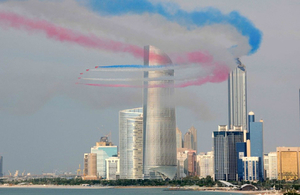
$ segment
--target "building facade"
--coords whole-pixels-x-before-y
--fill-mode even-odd
[[[119,148],[120,156],[120,179],[143,179],[143,116],[142,118],[143,112],[143,108],[135,108],[133,109],[129,109],[123,110],[119,112],[119,142],[120,150]]]
[[[259,167],[259,157],[242,157],[244,172],[244,181],[258,181],[260,179],[259,174],[260,172]]]
[[[228,82],[228,110],[229,128],[233,130],[233,126],[241,126],[245,131],[247,128],[247,92],[246,71],[246,67],[237,58],[237,64],[238,64],[237,68],[232,71],[229,75]]]
[[[210,152],[204,153],[200,153],[197,157],[198,174],[200,179],[202,178],[206,178],[207,176],[211,176],[214,181],[215,172],[214,174],[214,152],[212,151]]]
[[[111,157],[106,159],[105,158],[106,164],[106,180],[114,180],[119,179],[120,171],[120,159],[117,157]]]
[[[197,131],[193,125],[187,132],[184,136],[184,148],[189,148],[187,149],[195,150],[197,153]]]
[[[114,146],[110,143],[112,142],[106,142],[106,146],[104,142],[97,142],[95,146],[91,148],[91,153],[95,153],[97,156],[97,176],[100,178],[105,179],[106,177],[106,167],[105,160],[110,157],[117,156],[118,153],[117,146]]]
[[[175,176],[177,171],[176,144],[176,131],[175,108],[173,99],[174,87],[174,81],[172,78],[174,75],[174,70],[161,70],[145,71],[144,76],[145,80],[144,85],[144,96],[143,119],[144,151],[143,155],[144,159],[143,163],[144,167],[144,178],[149,179],[155,179],[168,178],[173,179]],[[170,58],[160,50],[152,46],[145,46],[144,51],[144,62],[145,68],[147,68],[158,66],[172,64]],[[170,77],[170,80],[162,80],[158,77]]]
[[[97,178],[97,154],[95,153],[85,153],[84,156],[84,161],[83,178],[85,180],[96,180]]]
[[[236,143],[243,142],[244,140],[244,132],[241,127],[239,127],[228,130],[226,125],[219,125],[218,130],[219,131],[214,131],[212,137],[213,137],[215,164],[215,179],[218,180],[232,181],[237,179],[237,162]]]
[[[249,130],[251,145],[251,156],[258,157],[259,157],[259,178],[260,180],[264,180],[264,161],[263,138],[263,120],[260,120],[260,122],[254,122],[250,121],[249,124]],[[254,118],[254,113],[250,111],[249,115],[253,116],[253,120]]]
[[[277,147],[277,166],[278,176],[278,180],[288,180],[286,181],[293,180],[298,180],[300,177],[300,147]]]
[[[177,179],[180,179],[186,177],[187,175],[186,173],[188,172],[187,169],[188,162],[187,153],[185,148],[179,148],[181,149],[177,149]]]
[[[182,139],[182,133],[179,128],[176,128],[176,148],[178,149],[179,148],[183,148],[182,143],[183,142]]]

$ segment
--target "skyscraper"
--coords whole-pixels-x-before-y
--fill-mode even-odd
[[[215,160],[215,179],[218,180],[236,180],[237,172],[237,160],[236,143],[243,142],[244,138],[244,132],[241,127],[233,127],[233,129],[229,130],[228,130],[226,125],[219,125],[218,130],[219,131],[214,131],[212,137],[213,137]]]
[[[199,168],[198,166],[199,174],[199,178],[206,178],[207,176],[211,176],[213,180],[214,178],[214,153],[212,150],[211,152],[207,152],[207,154],[203,153],[197,155],[197,161]]]
[[[243,130],[247,129],[247,90],[246,73],[246,69],[245,65],[242,64],[238,58],[237,61],[238,65],[236,69],[232,71],[229,75],[228,82],[228,113],[229,125],[229,129],[232,129],[234,125],[235,126],[242,126]]]
[[[184,148],[186,148],[194,150],[197,152],[197,131],[193,125],[184,136]]]
[[[83,179],[86,180],[96,180],[97,178],[97,154],[95,153],[85,153],[84,156],[84,160]]]
[[[264,160],[263,155],[264,157],[263,144],[263,120],[260,120],[260,122],[254,122],[255,116],[253,112],[250,112],[249,115],[249,119],[251,119],[251,121],[249,121],[249,129],[251,145],[251,156],[254,157],[258,157],[259,159],[259,179],[262,180],[264,179]]]
[[[176,127],[174,102],[172,99],[174,91],[172,76],[174,76],[174,70],[154,70],[144,72],[144,78],[148,80],[144,82],[144,102],[143,115],[144,153],[144,177],[152,179],[167,178],[173,179],[175,177],[177,168],[176,157]],[[168,56],[158,49],[152,46],[145,46],[144,51],[144,63],[145,67],[160,65],[166,65],[172,63]],[[170,77],[170,80],[162,80],[160,79],[154,80],[160,77]]]
[[[119,134],[120,136],[119,141],[120,163],[120,179],[143,179],[143,118],[142,116],[143,112],[143,108],[135,108],[123,110],[119,112]]]
[[[176,128],[176,148],[182,148],[183,147],[182,144],[182,132],[178,129],[180,128]]]

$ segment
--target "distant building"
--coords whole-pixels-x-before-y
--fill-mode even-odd
[[[213,139],[214,148],[215,174],[215,179],[218,180],[223,180],[228,181],[237,179],[237,162],[236,143],[243,142],[244,140],[244,134],[245,132],[243,131],[241,126],[235,127],[234,125],[233,129],[229,130],[228,130],[226,125],[219,125],[218,130],[219,131],[214,131],[212,135]]]
[[[96,180],[97,178],[97,154],[95,153],[85,153],[84,156],[84,161],[83,178],[85,180]]]
[[[259,157],[242,157],[244,172],[244,181],[258,181],[260,177],[259,178],[259,174],[260,170],[259,171],[260,165],[259,167],[260,162],[259,161]]]
[[[197,152],[197,131],[193,125],[184,136],[184,148],[186,148],[194,150]]]
[[[296,180],[300,179],[300,147],[277,147],[277,162],[278,176],[278,180]]]
[[[102,137],[100,141],[101,142],[96,142],[96,146],[92,147],[91,149],[91,153],[93,153],[97,154],[97,176],[100,178],[105,179],[106,177],[106,167],[105,160],[110,157],[117,156],[118,152],[117,150],[117,146],[113,146],[113,144],[112,143],[108,141],[108,138],[104,138]]]
[[[196,151],[194,150],[189,149],[185,148],[179,148],[181,149],[177,149],[177,178],[182,178],[188,176],[193,176],[197,175],[196,172]]]
[[[119,143],[120,149],[119,147],[120,155],[120,179],[143,179],[143,116],[142,118],[143,108],[134,108],[130,109],[123,110],[119,112]]]
[[[118,175],[119,177],[120,171],[120,159],[117,157],[111,157],[105,160],[106,162],[106,180],[115,180],[119,178]]]
[[[179,148],[181,149],[177,149],[177,179],[183,178],[187,176],[186,172],[187,173],[188,172],[187,169],[188,163],[187,154],[186,150],[188,149]]]
[[[239,59],[237,59],[237,62],[238,66],[229,74],[228,81],[228,107],[229,125],[229,129],[233,129],[234,126],[241,126],[245,131],[247,128],[247,89],[246,70],[246,66],[241,63]]]
[[[271,152],[265,155],[264,167],[265,165],[265,178],[268,178],[270,180],[277,179],[278,175],[277,170],[277,153],[275,152]]]
[[[255,122],[254,114],[253,112],[249,112],[249,119],[251,119],[251,121],[249,121],[249,132],[251,144],[251,156],[255,157],[259,157],[259,163],[260,161],[259,168],[259,180],[264,180],[264,160],[263,155],[264,157],[263,144],[263,120],[260,120],[260,122]]]
[[[179,148],[183,148],[182,143],[182,133],[177,126],[176,131],[176,148],[178,149]]]
[[[214,181],[215,172],[214,174],[214,153],[212,150],[211,152],[207,152],[207,154],[203,153],[198,154],[197,156],[197,160],[198,172],[199,178],[206,178],[207,176],[211,176]]]
[[[3,156],[0,156],[0,177],[3,177]]]

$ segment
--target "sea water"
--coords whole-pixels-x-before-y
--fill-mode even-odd
[[[165,192],[163,188],[137,188],[139,189],[133,188],[117,188],[89,189],[69,189],[37,188],[0,188],[0,195],[140,195],[138,194],[145,195],[179,195],[183,194],[194,195],[220,195],[224,194],[229,195],[229,194],[236,195],[241,195],[242,193],[219,192],[195,191],[166,191]]]

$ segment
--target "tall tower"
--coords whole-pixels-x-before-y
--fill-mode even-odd
[[[3,158],[4,157],[0,156],[0,177],[3,177]]]
[[[173,80],[161,80],[155,81],[154,79],[160,77],[170,77],[174,76],[174,70],[155,70],[151,71],[144,72],[144,78],[149,80],[144,82],[145,87],[144,90],[143,126],[144,142],[144,178],[154,179],[167,178],[173,179],[175,176],[177,168],[176,145],[176,132],[175,109],[172,98],[173,96],[174,90],[173,86],[174,82]],[[152,46],[145,46],[144,51],[144,63],[145,67],[150,66],[171,64],[172,62],[168,56],[158,49]],[[151,86],[161,86],[164,85],[163,87],[155,87],[151,88]],[[148,79],[153,79],[152,82]]]
[[[179,128],[176,128],[176,148],[182,148],[183,147],[182,144],[182,133]]]
[[[238,65],[236,69],[232,71],[229,75],[228,82],[228,105],[229,129],[232,129],[234,125],[235,126],[242,126],[244,130],[247,129],[247,92],[246,73],[246,69],[245,65],[242,64],[239,59],[237,59],[237,63]]]

